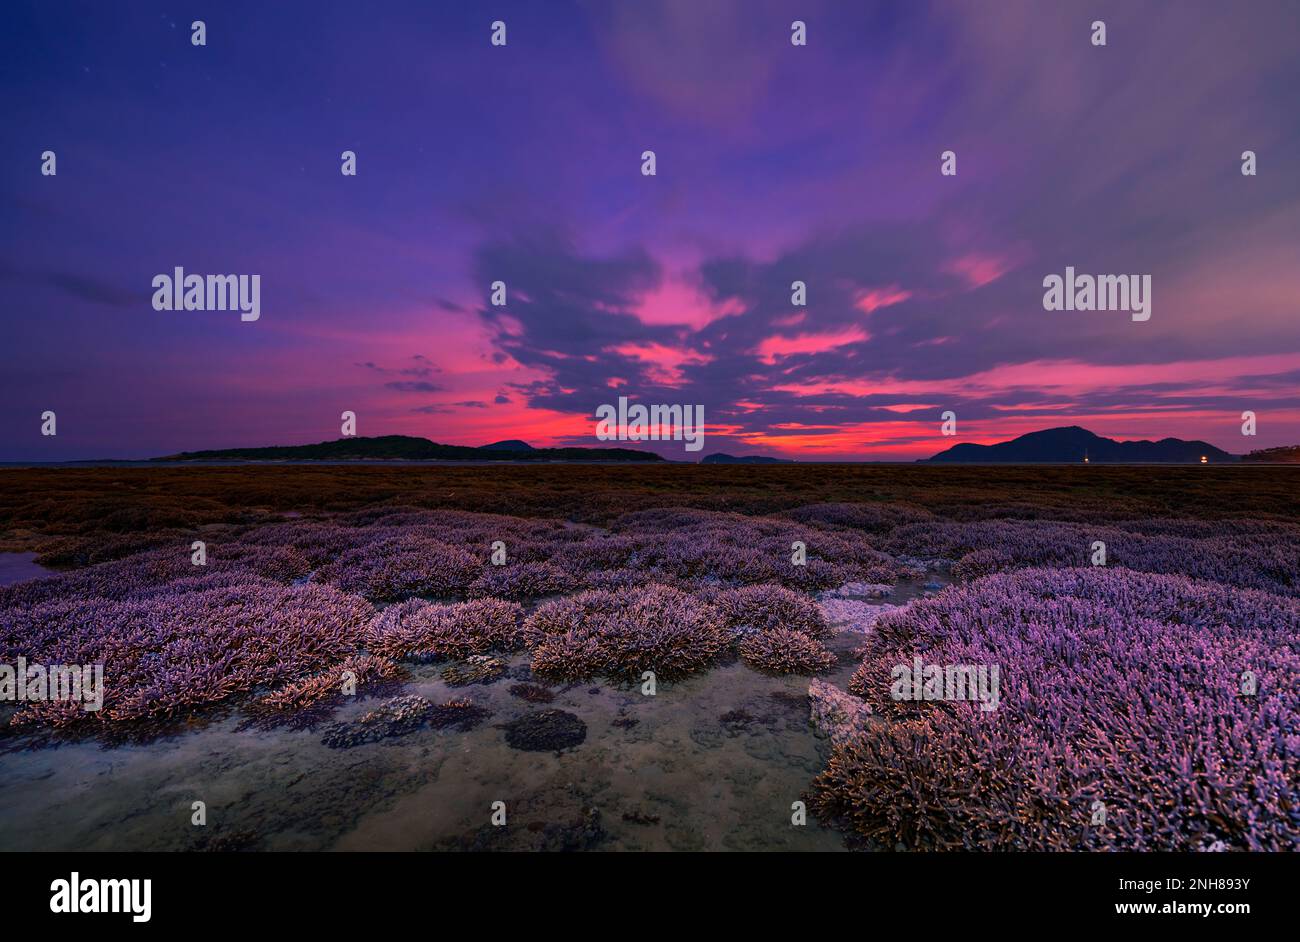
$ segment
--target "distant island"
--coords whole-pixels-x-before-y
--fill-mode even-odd
[[[414,436],[389,435],[373,437],[349,437],[315,444],[221,449],[184,452],[148,459],[152,462],[401,461],[582,462],[667,463],[666,459],[655,453],[626,448],[591,448],[583,447],[537,448],[520,439],[508,439],[481,446],[449,445]],[[1255,463],[1300,464],[1300,445],[1260,449],[1241,456],[1228,453],[1204,441],[1175,439],[1122,441],[1101,437],[1077,425],[1032,432],[1006,442],[984,445],[963,442],[919,462],[924,463],[994,463],[1017,464],[1048,463],[1166,463],[1196,464]],[[796,463],[791,459],[766,456],[717,453],[704,457],[699,463],[761,465]]]
[[[1099,436],[1079,426],[1068,426],[1028,433],[1010,441],[989,445],[967,443],[959,444],[922,461],[934,463],[1086,463],[1203,463],[1235,463],[1242,459],[1202,441],[1167,438],[1156,441],[1119,441]]]
[[[1252,451],[1242,457],[1240,461],[1254,463],[1275,463],[1300,464],[1300,445],[1293,446],[1282,446]]]
[[[413,436],[389,435],[374,437],[350,437],[311,445],[238,448],[186,452],[150,459],[160,462],[207,461],[281,461],[402,460],[563,462],[568,461],[631,462],[660,462],[665,459],[653,453],[621,448],[535,448],[520,440],[508,440],[481,447],[448,445]]]
[[[763,456],[735,456],[723,453],[717,453],[704,457],[700,463],[707,464],[761,464],[784,463],[794,463],[789,459],[785,459]]]

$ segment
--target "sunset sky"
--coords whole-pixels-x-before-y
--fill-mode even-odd
[[[75,4],[8,2],[0,14],[0,296],[0,460],[144,457],[184,450],[314,442],[339,437],[340,412],[356,411],[359,435],[406,434],[471,446],[504,438],[595,447],[595,408],[623,396],[648,404],[703,404],[708,431],[702,454],[656,446],[665,456],[692,460],[717,451],[822,460],[912,460],[962,441],[997,442],[1039,428],[1076,424],[1115,438],[1202,438],[1231,452],[1300,442],[1300,3],[1276,2],[827,3],[797,0],[294,4],[262,2]],[[151,279],[179,265],[192,272],[261,274],[261,320],[243,324],[237,312],[153,311]],[[1083,273],[1151,274],[1152,314],[1044,311],[1042,279],[1069,266]],[[959,437],[940,437],[942,411],[957,413]],[[507,307],[488,305],[492,281],[507,282]],[[808,307],[790,305],[792,280],[808,283]],[[190,45],[191,20],[206,20],[207,47]],[[1258,413],[1258,437],[1241,436],[1241,412]],[[340,175],[341,151],[356,151],[358,176]],[[506,21],[508,45],[488,43],[493,19]],[[808,46],[790,45],[794,19],[807,21]],[[39,434],[44,410],[58,413],[58,436]],[[1242,151],[1258,153],[1258,176],[1240,174]],[[956,151],[958,176],[940,175],[942,151]],[[1089,42],[1094,19],[1107,22],[1107,46]],[[39,172],[44,150],[57,152],[57,177]],[[656,151],[657,176],[641,176],[641,153]]]

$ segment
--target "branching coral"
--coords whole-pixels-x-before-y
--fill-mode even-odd
[[[849,688],[892,723],[837,750],[813,787],[816,813],[842,819],[857,833],[887,847],[934,848],[1193,850],[1218,840],[1236,849],[1293,849],[1300,840],[1300,650],[1300,604],[1296,600],[1175,577],[1095,568],[1031,570],[989,577],[882,616]],[[916,659],[936,665],[999,665],[1001,682],[996,709],[965,701],[894,699],[895,669]],[[1092,824],[1096,801],[1106,810],[1106,824]]]
[[[42,719],[53,725],[173,718],[237,695],[299,681],[339,665],[356,652],[374,610],[364,600],[321,586],[283,587],[260,579],[248,584],[120,601],[98,598],[76,598],[42,603],[33,607],[0,610],[0,663],[15,663],[18,657],[42,664],[103,664],[103,709],[87,713],[74,704],[48,701],[28,704],[15,719]]]
[[[315,580],[332,583],[345,591],[361,594],[374,601],[395,601],[417,596],[440,597],[462,595],[486,562],[457,547],[413,532],[386,537],[346,553],[316,573]]]
[[[498,599],[481,599],[450,605],[437,604],[414,599],[388,608],[375,617],[367,632],[366,643],[370,652],[390,658],[427,660],[462,659],[494,650],[505,651],[517,650],[524,642],[519,630],[523,611],[519,604]]]
[[[768,628],[745,636],[739,643],[738,650],[740,657],[754,669],[776,674],[812,674],[829,669],[835,665],[835,657],[818,641],[803,632],[786,628]]]
[[[368,655],[356,655],[348,658],[327,670],[287,685],[261,699],[252,705],[252,712],[285,713],[321,705],[326,702],[340,700],[345,696],[345,685],[356,691],[375,683],[394,679],[402,674],[401,667],[389,659]]]
[[[659,679],[670,680],[705,669],[729,647],[731,638],[716,610],[687,593],[659,584],[623,592],[594,590],[541,605],[525,622],[524,636],[533,649],[532,669],[537,675],[570,681],[600,674],[625,679],[639,679],[644,671],[653,671]]]
[[[519,562],[502,566],[488,566],[467,589],[470,597],[492,597],[503,599],[526,600],[573,591],[581,587],[581,581],[571,573],[548,562]]]
[[[727,627],[739,635],[770,629],[780,628],[800,632],[812,638],[826,638],[830,633],[830,628],[819,606],[810,598],[783,587],[774,585],[760,585],[716,592],[709,599],[722,616]]]

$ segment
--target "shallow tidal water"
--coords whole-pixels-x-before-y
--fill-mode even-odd
[[[490,683],[451,687],[440,676],[445,664],[409,665],[410,678],[398,688],[347,702],[313,729],[251,728],[240,711],[150,743],[112,746],[87,741],[0,753],[0,850],[844,850],[841,834],[810,817],[805,827],[791,824],[791,804],[801,798],[829,755],[829,742],[809,725],[808,677],[762,675],[736,661],[675,684],[659,683],[656,696],[599,681],[552,687],[554,702],[532,704],[509,693],[527,675],[528,655],[505,657],[510,673]],[[345,749],[321,743],[330,723],[354,721],[392,696],[417,694],[439,704],[463,696],[490,714],[471,730],[429,728]],[[566,711],[586,724],[585,740],[561,751],[525,752],[508,745],[503,725],[545,709]],[[848,629],[826,643],[840,661],[823,679],[845,688],[865,635]],[[191,824],[195,800],[206,803],[207,825]],[[506,826],[491,824],[494,801],[506,803]],[[917,591],[900,588],[889,603]]]
[[[32,552],[0,552],[0,586],[5,586],[50,575],[51,571],[35,563],[36,553]]]

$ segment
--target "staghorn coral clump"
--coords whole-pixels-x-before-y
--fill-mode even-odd
[[[829,669],[835,665],[835,657],[819,641],[800,631],[780,627],[764,629],[747,635],[739,642],[738,654],[752,668],[772,674],[812,674]]]
[[[526,600],[573,591],[581,587],[580,580],[571,573],[548,562],[518,562],[502,566],[489,566],[469,585],[468,594],[471,598],[490,597],[513,600]]]
[[[836,749],[813,787],[812,808],[878,845],[926,849],[990,848],[1028,850],[1194,850],[1217,841],[1238,850],[1292,850],[1300,839],[1300,650],[1300,603],[1292,599],[1181,578],[1096,568],[1040,569],[990,576],[881,617],[849,688],[890,721]],[[998,665],[1000,680],[996,709],[961,700],[895,700],[891,694],[894,668],[920,657],[926,665]],[[1108,809],[1105,825],[1090,824],[1095,800]],[[1243,693],[1244,671],[1252,674],[1258,692]]]
[[[283,587],[260,579],[248,584],[128,600],[77,598],[42,603],[29,608],[0,610],[0,663],[14,663],[20,656],[35,664],[103,664],[103,706],[93,713],[70,701],[47,701],[28,704],[13,718],[16,723],[34,722],[57,727],[150,720],[170,720],[242,694],[295,682],[336,666],[355,653],[374,609],[363,600],[324,586]]]
[[[185,547],[195,537],[188,531],[169,529],[165,530],[122,534],[100,531],[91,534],[57,538],[46,542],[41,546],[35,562],[44,567],[55,569],[82,567],[116,560],[151,550],[169,547]]]
[[[553,709],[528,714],[502,726],[507,744],[512,748],[524,751],[559,751],[579,745],[586,740],[587,725],[575,714]]]
[[[374,618],[366,633],[366,644],[370,652],[397,660],[459,660],[494,650],[513,651],[523,646],[520,624],[523,610],[517,603],[494,599],[481,599],[448,605],[427,602],[414,599],[386,608]]]
[[[611,524],[621,538],[620,547],[627,550],[611,557],[611,565],[647,571],[658,581],[692,587],[749,585],[775,582],[802,589],[825,589],[855,580],[893,583],[906,570],[876,550],[864,534],[844,529],[824,529],[783,518],[746,516],[741,514],[680,508],[663,508],[625,513]],[[790,559],[794,540],[806,543],[807,565],[794,565]]]
[[[471,655],[462,664],[449,666],[441,671],[441,679],[451,687],[467,686],[475,684],[490,684],[505,674],[507,665],[499,659],[485,655]]]
[[[550,688],[534,683],[524,682],[513,684],[509,689],[509,694],[531,703],[549,703],[554,701],[556,695]]]
[[[135,588],[123,596],[123,600],[142,600],[162,598],[174,598],[190,592],[199,592],[217,589],[242,588],[249,589],[261,585],[274,589],[282,586],[273,581],[249,574],[241,570],[223,569],[205,573],[201,568],[195,571],[205,574],[188,576],[158,585],[149,585]]]
[[[652,585],[626,592],[596,590],[542,604],[525,622],[524,635],[533,652],[532,670],[538,675],[563,680],[577,680],[598,675],[637,680],[644,671],[653,671],[659,679],[671,680],[705,669],[729,648],[731,637],[714,608],[688,594],[664,585]]]
[[[929,557],[957,558],[952,575],[966,581],[996,572],[1038,566],[1066,568],[1090,564],[1093,541],[1105,542],[1108,566],[1119,566],[1150,573],[1175,574],[1286,595],[1300,595],[1300,529],[1280,525],[1244,527],[1225,522],[1210,525],[1176,521],[1129,521],[1120,525],[1097,525],[1049,520],[983,520],[967,522],[939,521],[901,526],[892,532],[884,547],[892,552]]]
[[[778,628],[800,632],[812,638],[825,638],[832,632],[821,609],[812,599],[781,586],[773,585],[759,585],[714,592],[709,599],[722,616],[727,627],[741,637],[757,632]]]
[[[239,540],[242,545],[290,548],[301,554],[313,568],[326,565],[345,553],[363,546],[374,539],[373,533],[333,522],[298,520],[290,522],[277,522],[253,527],[240,534]]]
[[[401,666],[386,658],[369,655],[354,655],[327,670],[287,685],[250,705],[250,712],[275,714],[303,710],[343,699],[345,679],[351,679],[357,691],[368,685],[395,679],[402,674]]]
[[[929,521],[935,519],[931,512],[917,505],[892,502],[873,502],[869,503],[831,503],[807,505],[786,512],[782,515],[804,523],[863,531],[875,534],[886,534],[901,525]]]
[[[312,570],[312,564],[305,554],[293,547],[263,546],[240,541],[227,546],[217,546],[217,551],[235,565],[248,570],[264,578],[280,582],[291,582],[307,576]]]
[[[234,558],[226,554],[226,549],[213,544],[207,566],[194,566],[189,545],[185,543],[152,550],[56,575],[28,581],[0,588],[0,608],[28,607],[55,600],[75,598],[95,598],[121,600],[137,596],[166,594],[172,585],[183,580],[207,579],[224,579],[227,584],[240,584],[253,578],[287,583],[288,578],[278,579],[279,575],[305,573],[302,562],[289,552],[262,552],[247,547]]]
[[[596,570],[588,573],[584,576],[587,588],[620,591],[643,587],[656,582],[689,591],[692,585],[687,581],[681,581],[661,576],[657,578],[649,572],[633,569],[620,568],[609,570]]]
[[[642,542],[632,535],[598,535],[566,548],[564,556],[566,564],[578,572],[599,572],[627,568],[637,555]]]
[[[482,567],[483,562],[464,549],[416,533],[401,533],[384,537],[345,553],[333,562],[315,573],[314,580],[333,584],[346,591],[362,595],[373,601],[396,601],[418,596],[441,597],[463,595]]]

